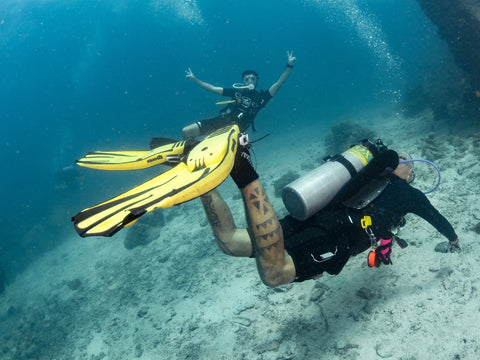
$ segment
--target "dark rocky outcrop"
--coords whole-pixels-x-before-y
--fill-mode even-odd
[[[445,40],[458,65],[468,76],[475,96],[480,99],[480,3],[476,0],[417,0],[426,16],[438,27],[440,36]]]

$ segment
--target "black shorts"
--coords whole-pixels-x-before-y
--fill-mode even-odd
[[[220,115],[216,117],[204,120],[198,122],[200,129],[200,135],[207,135],[225,126],[230,125],[235,123],[240,127],[240,131],[244,131],[252,124],[252,120],[245,116],[239,120],[233,113],[226,115]]]
[[[296,276],[294,281],[298,282],[314,278],[325,272],[336,276],[343,268],[352,254],[353,250],[351,244],[351,228],[350,224],[335,222],[335,229],[329,229],[328,225],[324,227],[316,226],[307,226],[293,233],[287,229],[289,221],[282,220],[282,227],[284,229],[285,240],[284,238],[285,249],[292,258],[295,266]]]

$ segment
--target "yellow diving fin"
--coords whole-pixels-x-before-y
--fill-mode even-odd
[[[126,226],[132,224],[142,215],[158,208],[167,208],[191,200],[204,194],[221,184],[228,176],[233,167],[238,141],[239,129],[237,125],[232,125],[218,130],[211,134],[191,150],[187,158],[171,169],[120,195],[93,207],[86,209],[75,215],[72,219],[76,231],[81,237],[94,236],[111,236]]]
[[[185,140],[179,142],[175,142],[155,148],[151,150],[139,151],[98,151],[90,152],[83,158],[75,162],[80,166],[94,169],[105,170],[135,170],[144,169],[171,161],[177,164],[187,145]]]

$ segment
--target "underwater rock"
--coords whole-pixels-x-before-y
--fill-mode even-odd
[[[144,246],[148,244],[154,240],[156,236],[153,230],[153,227],[142,223],[138,223],[133,226],[128,228],[127,234],[124,240],[124,247],[129,250],[133,249],[139,246]]]
[[[457,151],[461,153],[465,153],[469,150],[468,143],[465,139],[465,136],[452,135],[448,137],[448,141],[455,149]]]
[[[447,253],[448,251],[448,241],[443,241],[445,242],[441,242],[436,245],[434,250],[437,252],[443,253]]]
[[[145,317],[148,313],[148,308],[146,307],[142,307],[142,308],[138,310],[137,315],[138,319],[139,318]]]
[[[453,269],[447,266],[443,267],[442,266],[436,274],[436,278],[444,279],[448,277],[454,272]],[[464,296],[463,294],[462,296]]]
[[[203,219],[199,221],[201,222],[199,223],[200,227],[205,227],[209,225],[208,219],[206,218]]]
[[[330,133],[326,135],[325,140],[327,147],[328,152],[332,155],[334,154],[341,153],[350,147],[351,145],[356,144],[360,141],[367,138],[372,140],[375,136],[375,133],[372,131],[361,126],[360,124],[347,121],[343,121],[333,126]]]
[[[276,340],[270,341],[267,340],[265,343],[261,344],[255,349],[259,356],[258,359],[263,359],[265,354],[270,352],[277,353],[281,345],[281,343],[280,342]],[[280,358],[276,358],[279,359],[285,359],[282,357]]]
[[[383,343],[379,343],[375,346],[375,350],[377,354],[380,358],[388,358],[392,357],[395,352],[395,348],[396,344],[392,344],[391,342],[381,342]]]
[[[480,223],[477,223],[474,228],[474,231],[478,234],[480,234]]]
[[[7,315],[10,316],[11,316],[21,313],[21,310],[18,308],[14,306],[10,306],[7,311]]]
[[[436,161],[439,159],[444,158],[445,154],[442,148],[443,143],[439,140],[434,132],[430,132],[422,141],[422,147],[421,149],[423,157],[432,161]]]
[[[67,281],[67,285],[70,289],[74,291],[79,289],[81,287],[82,283],[80,279],[77,278],[69,281]]]
[[[143,349],[141,344],[137,344],[135,347],[135,356],[136,358],[140,358],[143,354]]]
[[[312,290],[311,294],[310,295],[310,301],[313,302],[317,302],[321,300],[321,299],[324,295],[329,289],[329,287],[321,282],[317,282]]]
[[[432,74],[426,74],[420,82],[420,83],[404,90],[404,95],[398,103],[399,109],[406,117],[424,117],[421,115],[429,113],[428,117],[433,116],[433,121],[447,121],[448,123],[470,119],[478,114],[477,104],[478,100],[472,92],[471,88],[465,80],[466,76],[463,71],[450,62],[447,61]]]
[[[313,302],[317,302],[322,298],[325,293],[326,290],[322,288],[314,288],[311,293],[310,296],[310,301]]]
[[[246,317],[240,316],[235,316],[237,317],[233,318],[233,322],[240,325],[247,327],[248,327],[252,324],[252,320]]]
[[[293,172],[294,171],[290,171],[275,181],[273,184],[275,191],[275,196],[277,197],[281,197],[282,189],[287,185],[293,181],[299,178],[299,175]]]
[[[106,353],[102,352],[99,353],[99,354],[92,356],[92,360],[100,360],[104,359],[107,355]]]
[[[352,352],[356,355],[354,357],[350,356],[348,357],[351,358],[357,358],[355,350],[359,349],[361,347],[357,344],[353,343],[351,343],[349,339],[346,338],[341,340],[334,345],[335,352],[339,355],[344,356],[351,354]]]
[[[469,0],[417,0],[423,11],[438,28],[441,36],[444,40],[450,51],[453,55],[458,66],[463,69],[468,76],[475,93],[480,95],[480,68],[477,61],[480,57],[480,48],[478,45],[480,42],[480,5],[478,2]]]
[[[360,298],[366,300],[371,300],[375,298],[376,297],[375,293],[372,289],[364,287],[362,287],[356,291],[356,295]]]

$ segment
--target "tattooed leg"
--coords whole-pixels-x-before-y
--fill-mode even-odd
[[[295,268],[292,260],[284,248],[283,232],[281,226],[265,191],[259,180],[255,180],[242,189],[250,229],[253,234],[254,240],[254,253],[257,260],[258,270],[263,282],[270,286],[275,286],[293,281],[295,277]]]
[[[234,256],[248,257],[252,255],[252,243],[249,235],[246,229],[237,229],[235,225],[234,220],[229,208],[216,189],[215,189],[200,197],[208,219],[214,233],[217,243],[222,251],[227,255]]]

